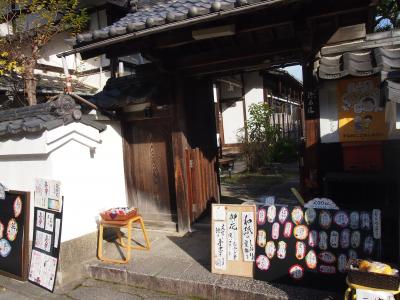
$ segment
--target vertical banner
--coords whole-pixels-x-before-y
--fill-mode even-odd
[[[373,77],[338,80],[337,85],[338,115],[339,121],[339,142],[373,141],[378,141],[387,139],[388,130],[385,121],[385,108],[380,106],[380,81],[378,76]]]
[[[63,199],[61,195],[61,184],[59,181],[40,179],[35,179],[35,200],[34,223],[34,231],[32,249],[31,261],[28,280],[32,283],[41,287],[53,293],[55,287],[57,270],[59,259],[60,245],[62,225],[62,217]]]

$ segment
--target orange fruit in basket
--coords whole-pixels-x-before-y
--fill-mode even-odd
[[[370,262],[366,260],[362,260],[359,264],[358,267],[360,271],[368,271],[369,267],[371,266],[371,262]]]
[[[374,261],[368,269],[368,272],[376,273],[379,274],[392,275],[393,271],[391,267],[389,265],[381,263],[375,262]]]

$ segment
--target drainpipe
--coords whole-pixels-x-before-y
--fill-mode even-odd
[[[67,93],[71,93],[73,92],[72,85],[72,78],[70,74],[69,73],[68,67],[66,59],[66,57],[62,57],[62,62],[64,70],[64,74],[66,78],[66,85],[65,90]]]

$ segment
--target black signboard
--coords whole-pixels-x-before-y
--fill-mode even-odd
[[[35,207],[34,218],[34,232],[32,248],[31,263],[29,273],[29,281],[49,291],[53,292],[55,287],[61,241],[62,223],[62,211],[57,211],[45,209],[39,207]]]
[[[381,250],[380,240],[381,236],[380,211],[350,211],[278,206],[265,206],[258,209],[257,218],[258,227],[257,234],[255,272],[255,279],[290,284],[337,289],[345,284],[346,267],[349,259],[354,258],[379,258]]]
[[[21,280],[27,280],[28,256],[29,222],[29,215],[30,195],[28,192],[12,191],[7,191],[5,194],[5,199],[0,201],[0,273],[6,276]]]

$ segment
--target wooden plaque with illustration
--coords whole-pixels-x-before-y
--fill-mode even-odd
[[[248,277],[253,277],[253,273],[255,254],[255,235],[256,205],[233,205],[213,204],[212,209],[212,222],[211,267],[212,273],[234,275]]]
[[[5,199],[0,201],[0,274],[20,280],[26,281],[27,277],[28,263],[29,222],[30,196],[30,192],[12,191],[7,191],[5,194]]]

